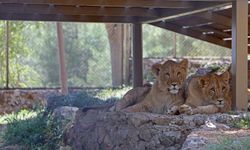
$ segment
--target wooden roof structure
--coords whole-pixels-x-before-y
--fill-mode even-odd
[[[182,0],[184,1],[176,0],[0,0],[0,20],[18,20],[41,21],[59,21],[82,22],[97,22],[128,23],[146,23],[166,29],[195,38],[229,48],[231,48],[231,23],[232,13],[231,0]]]
[[[248,0],[0,0],[0,20],[17,20],[40,21],[55,21],[85,22],[120,23],[133,23],[133,63],[134,87],[142,85],[142,23],[146,23],[199,39],[205,41],[229,48],[232,48],[232,58],[233,106],[238,109],[242,110],[246,110],[247,104],[247,51],[249,52],[249,29],[248,16],[249,18]],[[63,39],[59,40],[59,44],[63,43]],[[64,59],[63,56],[59,59]]]

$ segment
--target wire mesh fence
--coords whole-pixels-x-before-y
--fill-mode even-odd
[[[63,23],[64,38],[65,44],[65,56],[69,87],[110,87],[124,84],[128,85],[132,84],[132,61],[131,51],[132,47],[131,38],[131,25],[114,24],[110,25],[91,23],[86,24],[80,23]],[[9,88],[53,88],[60,87],[60,82],[56,26],[54,22],[30,22],[10,21],[8,25],[10,30],[6,31],[7,21],[0,21],[0,36],[3,40],[0,40],[0,88],[6,88],[8,83]],[[231,50],[225,48],[201,41],[169,31],[148,25],[143,25],[143,38],[144,76],[144,80],[149,81],[153,80],[150,67],[153,63],[172,58],[180,58],[187,57],[191,60],[199,60],[199,63],[210,63],[221,60],[226,60],[230,63]],[[8,68],[6,63],[7,58],[6,56],[7,48],[9,53],[8,62]],[[7,75],[8,69],[10,74]]]

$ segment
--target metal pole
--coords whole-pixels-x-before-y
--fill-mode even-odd
[[[6,87],[5,85],[6,89],[9,89],[9,40],[10,36],[9,32],[10,34],[9,29],[9,21],[6,21],[6,28],[5,37],[6,39],[5,40],[6,44],[5,42],[6,46],[5,44],[6,52]]]

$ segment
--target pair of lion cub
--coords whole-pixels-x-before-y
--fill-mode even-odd
[[[136,88],[131,90],[126,93],[122,100],[118,101],[115,106],[115,111],[138,112],[148,112],[164,114],[177,114],[181,113],[188,114],[193,114],[202,113],[209,114],[213,113],[229,111],[231,106],[230,90],[229,79],[231,74],[227,71],[220,75],[218,75],[215,73],[210,73],[206,75],[199,76],[195,76],[191,77],[189,81],[186,80],[188,72],[188,61],[189,60],[185,59],[178,63],[171,60],[169,60],[162,64],[155,64],[151,67],[153,72],[156,77],[156,81],[152,87],[142,87]],[[187,96],[185,99],[185,93]]]

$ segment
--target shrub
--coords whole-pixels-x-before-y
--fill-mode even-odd
[[[62,132],[62,125],[60,121],[60,120],[53,119],[53,117],[49,114],[50,115],[46,115],[44,114],[48,114],[43,111],[39,111],[41,112],[38,112],[37,116],[24,120],[22,120],[18,119],[17,115],[14,116],[7,119],[8,123],[7,129],[3,136],[3,138],[5,141],[5,145],[20,145],[22,149],[37,149],[50,150],[59,149],[59,144],[61,140]]]

